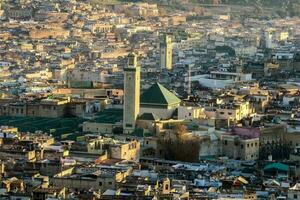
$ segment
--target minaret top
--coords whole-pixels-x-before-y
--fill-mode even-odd
[[[172,43],[172,39],[170,35],[166,33],[164,33],[161,38],[161,45],[166,45]]]
[[[127,65],[125,66],[124,71],[129,71],[136,70],[138,68],[137,55],[137,53],[136,55],[133,51],[132,53],[128,54],[127,59]]]
[[[137,66],[137,55],[136,54],[132,52],[132,54],[131,52],[128,56],[127,64],[127,68],[136,68]]]

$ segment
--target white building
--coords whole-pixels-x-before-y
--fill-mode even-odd
[[[191,80],[194,81],[199,81],[200,84],[205,87],[217,89],[224,88],[228,86],[232,85],[237,82],[244,82],[251,81],[252,79],[252,74],[239,73],[233,72],[213,71],[209,74],[199,75],[191,77]]]

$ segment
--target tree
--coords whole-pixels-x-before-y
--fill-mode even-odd
[[[190,136],[187,135],[187,130],[186,126],[182,125],[176,125],[173,129],[173,133],[175,137],[167,137],[169,138],[164,137],[159,140],[160,149],[162,150],[163,154],[162,156],[166,159],[171,160],[175,160],[189,162],[197,162],[199,159],[199,157],[200,141],[198,137]]]

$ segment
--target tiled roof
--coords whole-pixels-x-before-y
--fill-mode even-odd
[[[160,105],[168,105],[177,104],[181,102],[181,100],[159,83],[156,83],[153,85],[146,91],[142,94],[140,100],[141,104]]]
[[[138,118],[141,120],[149,120],[154,121],[159,120],[159,117],[152,113],[144,113]]]

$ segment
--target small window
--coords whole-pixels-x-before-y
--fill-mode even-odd
[[[224,144],[227,145],[227,140],[226,141],[225,139]]]
[[[146,141],[147,146],[149,143],[149,141]]]
[[[249,147],[249,144],[247,144],[247,147]]]
[[[245,147],[242,145],[239,147],[242,149]]]
[[[165,186],[165,190],[169,190],[169,185],[167,183]]]
[[[297,199],[298,196],[296,195],[298,194],[294,194],[294,199]]]
[[[189,116],[191,116],[191,113],[189,113]]]
[[[107,183],[110,185],[112,185],[112,182]]]
[[[132,127],[132,124],[126,124],[126,127]]]

